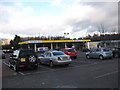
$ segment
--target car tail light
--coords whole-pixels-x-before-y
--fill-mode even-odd
[[[104,51],[106,51],[106,49],[101,50]]]
[[[61,60],[60,56],[59,58],[58,56],[58,60]]]

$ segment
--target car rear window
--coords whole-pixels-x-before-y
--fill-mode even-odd
[[[60,55],[66,55],[62,52],[53,52],[54,57],[55,56]]]
[[[68,52],[75,52],[77,50],[73,49],[69,49]]]
[[[20,52],[20,56],[23,55],[31,55],[31,54],[35,55],[36,53],[32,50],[23,50]]]
[[[110,49],[102,49],[102,51],[110,51]]]

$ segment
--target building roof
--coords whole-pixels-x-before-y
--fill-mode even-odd
[[[56,43],[69,42],[85,42],[92,41],[88,39],[86,40],[32,40],[21,42],[19,42],[19,44],[23,44],[36,43]]]

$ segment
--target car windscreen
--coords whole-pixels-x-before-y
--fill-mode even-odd
[[[60,55],[66,55],[62,52],[53,52],[54,57],[55,56]]]
[[[68,52],[75,52],[75,49],[69,49]]]

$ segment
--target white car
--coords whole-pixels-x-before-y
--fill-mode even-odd
[[[40,56],[38,57],[40,64],[46,64],[50,66],[51,67],[53,67],[55,65],[63,65],[63,64],[68,66],[72,61],[70,57],[71,56],[69,56],[65,54],[61,51],[48,51],[46,52]]]

